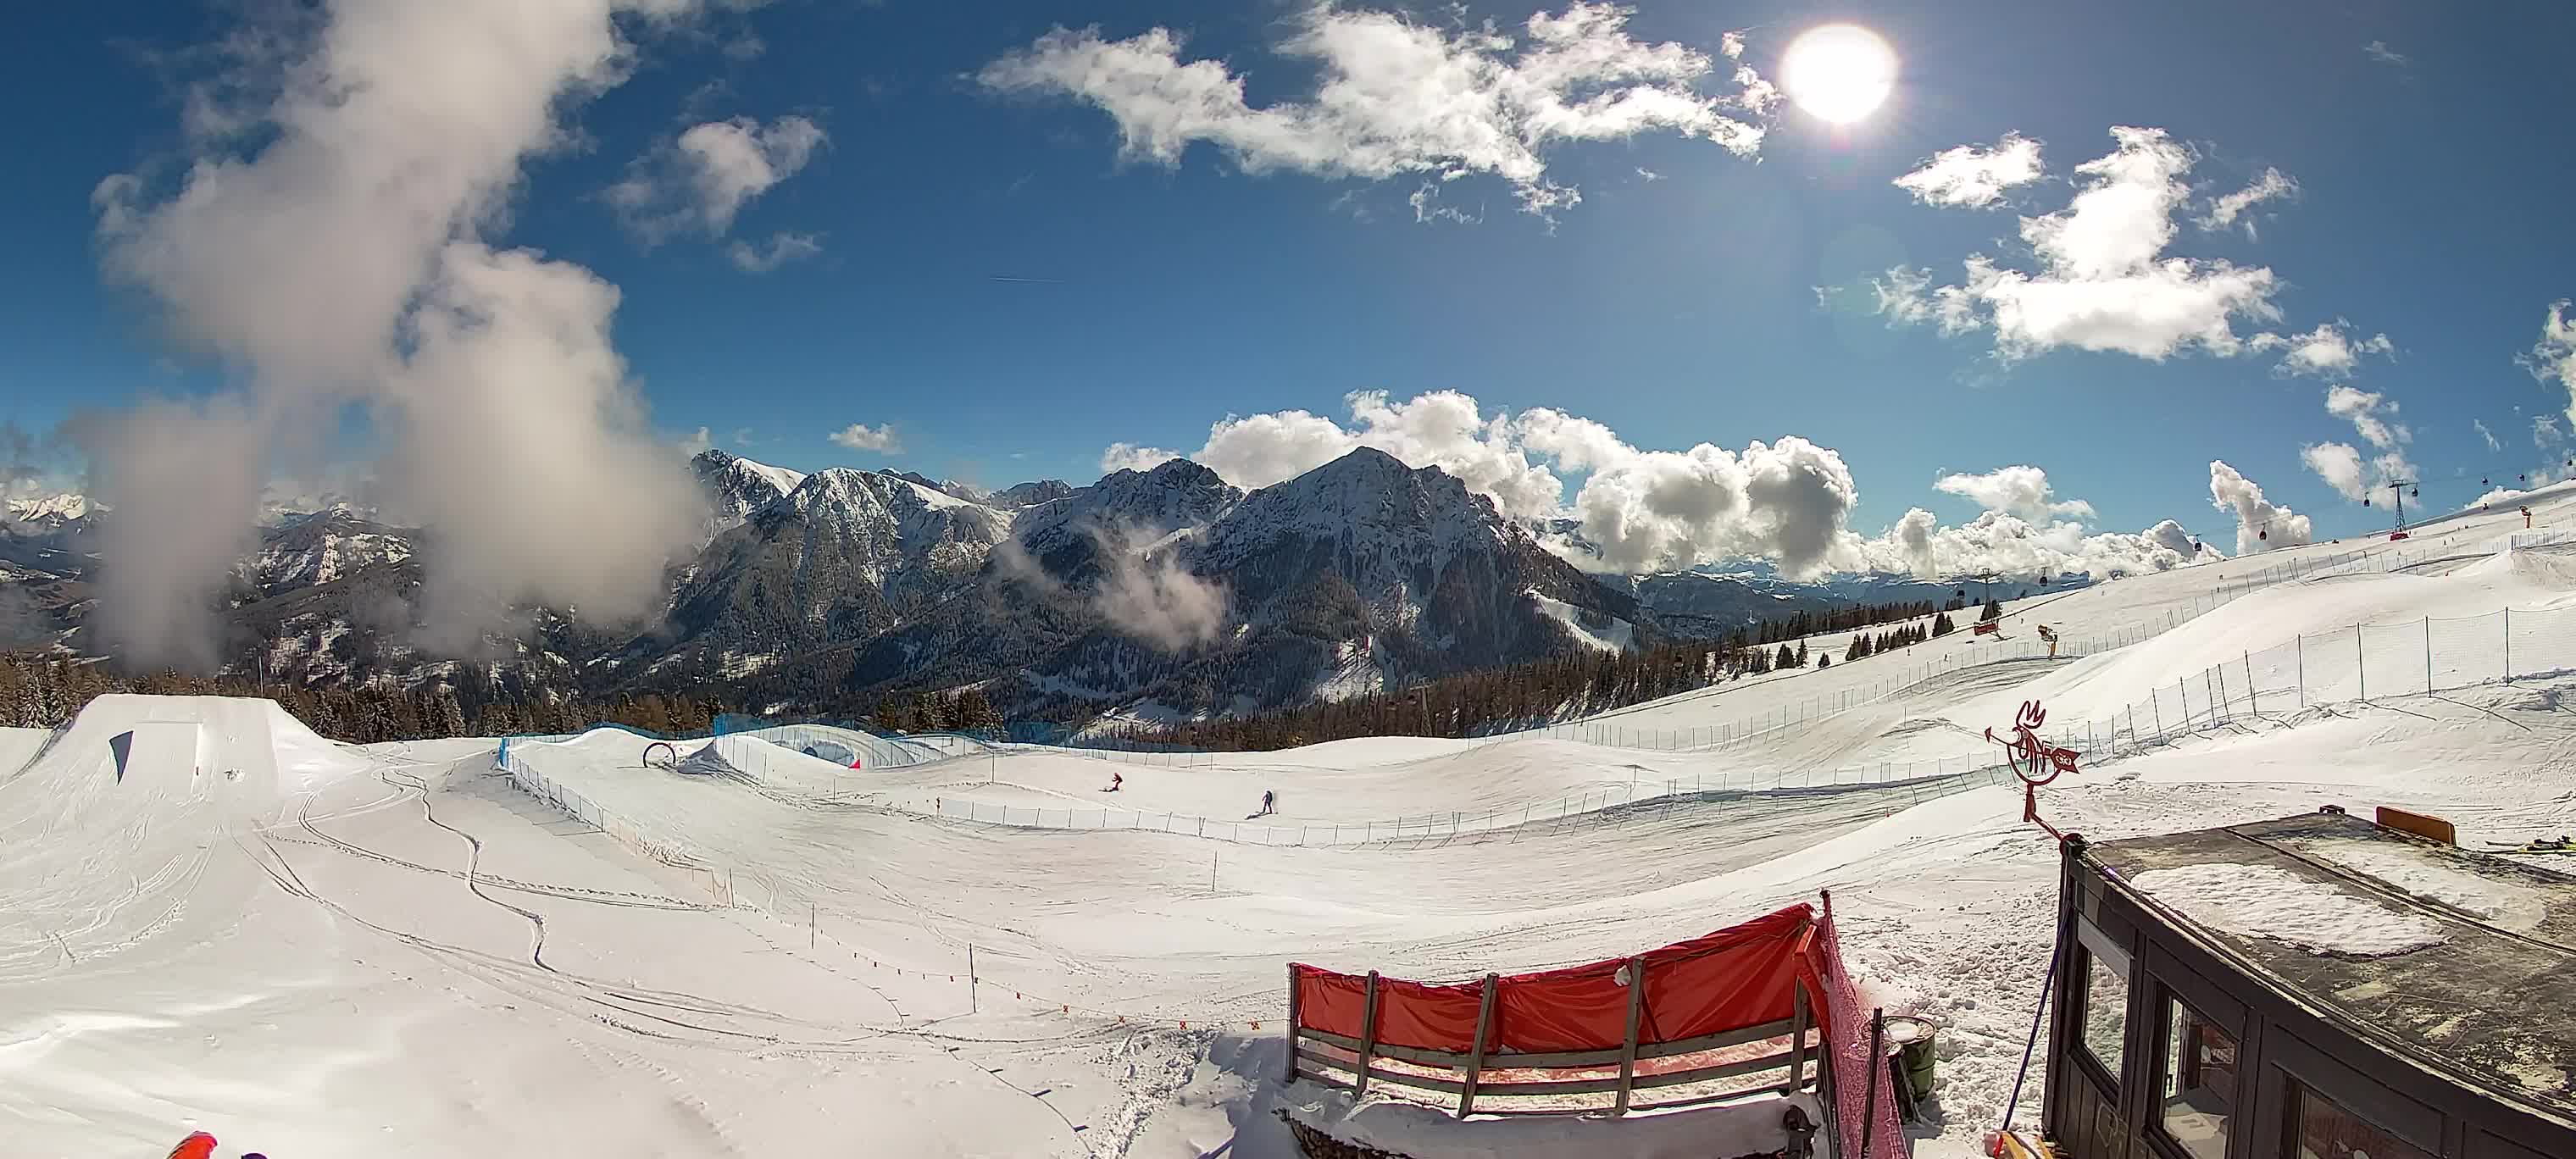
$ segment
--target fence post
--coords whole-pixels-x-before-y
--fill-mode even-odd
[[[2297,705],[2303,710],[2305,703],[2304,676],[2304,635],[2294,636],[2294,646],[2296,657]]]
[[[1497,995],[1498,975],[1489,973],[1484,980],[1474,1041],[1456,1116],[1462,1120],[1470,1116],[1481,1073]]]
[[[2363,646],[2363,635],[2364,625],[2356,622],[2356,651],[2359,674],[2360,700],[2367,704],[2366,677],[2366,652]]]
[[[2433,670],[2429,629],[2429,615],[2423,619],[2423,633],[2425,644],[2425,652],[2427,683],[2427,694],[2431,693],[2433,689]]]
[[[1637,1055],[1639,1028],[1645,989],[1643,956],[1629,958],[1627,967],[1630,995],[1626,1018],[1626,1029],[1620,1062],[1620,1074],[1613,1114],[1620,1117],[1626,1115],[1630,1104]]]
[[[1793,1013],[1791,1053],[1789,1076],[1784,1089],[1784,1094],[1793,1094],[1804,1085],[1805,1043],[1809,1018],[1809,1008],[1806,990],[1802,981],[1793,981]]]
[[[1285,1027],[1287,1043],[1285,1072],[1282,1085],[1292,1084],[1298,1076],[1297,1069],[1299,1058],[1298,1040],[1300,1023],[1299,968],[1298,963],[1290,962],[1287,967],[1289,982],[1287,1022]]]
[[[1355,1103],[1364,1096],[1369,1080],[1370,1061],[1376,1041],[1379,1007],[1380,976],[1378,971],[1372,969],[1367,976],[1365,992],[1363,1026],[1356,1066]]]
[[[2254,715],[2259,719],[2259,708],[2258,695],[2254,679],[2251,673],[2250,662],[2250,650],[2244,654],[2243,660],[2249,697],[2249,714]]]
[[[2510,607],[2503,609],[2503,628],[2504,644],[2503,648],[2504,668],[2504,681],[2509,684],[2511,680],[2510,647]]]

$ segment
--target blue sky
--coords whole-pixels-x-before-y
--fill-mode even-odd
[[[2405,456],[2438,506],[2567,458],[2532,421],[2568,411],[2568,386],[2526,369],[2551,303],[2576,291],[2562,236],[2574,161],[2557,144],[2576,88],[2558,60],[2576,17],[2559,5],[2001,3],[1945,6],[1638,3],[1620,35],[1706,54],[1713,68],[1684,89],[1739,100],[1724,37],[1768,80],[1798,32],[1843,20],[1877,31],[1903,60],[1895,95],[1854,125],[1829,127],[1790,104],[1725,114],[1764,133],[1751,157],[1670,129],[1535,147],[1547,187],[1578,189],[1581,202],[1532,215],[1506,175],[1360,174],[1348,163],[1272,167],[1203,139],[1178,145],[1174,163],[1122,150],[1117,110],[1062,86],[990,84],[986,69],[1061,25],[1115,44],[1162,27],[1184,35],[1176,57],[1230,70],[1254,110],[1314,99],[1318,65],[1279,51],[1317,19],[1304,5],[1047,0],[1041,3],[851,5],[784,1],[652,24],[621,17],[633,53],[622,81],[558,109],[559,141],[522,159],[506,210],[474,227],[481,238],[587,268],[618,291],[612,338],[664,439],[706,428],[716,445],[786,466],[889,465],[996,486],[1043,475],[1087,481],[1114,442],[1197,452],[1220,418],[1299,409],[1349,425],[1351,392],[1463,391],[1489,415],[1546,407],[1598,422],[1634,451],[1729,450],[1796,436],[1838,453],[1859,493],[1841,520],[1873,537],[1915,505],[1961,523],[1995,501],[1935,489],[1939,475],[2035,464],[2054,495],[2090,503],[2089,529],[2134,531],[2169,517],[2231,549],[2236,516],[2212,510],[2209,460],[2222,458],[2330,537],[2380,525],[2302,459],[2327,443]],[[263,5],[42,6],[16,16],[0,87],[24,109],[13,179],[0,185],[0,416],[41,434],[82,408],[239,387],[263,373],[174,341],[154,289],[104,274],[96,186],[113,174],[169,174],[197,145],[184,130],[189,87],[243,61],[190,50],[260,27]],[[2081,327],[2001,359],[2012,325],[1991,317],[1962,334],[1879,310],[1890,269],[1921,270],[1923,293],[1966,284],[1969,255],[2044,275],[2018,220],[2068,209],[2076,166],[2113,153],[2112,126],[2157,128],[2189,156],[2163,257],[2270,270],[2269,319],[2241,312],[2223,323],[2241,343],[2339,322],[2348,343],[2389,342],[2323,374],[2283,373],[2286,345],[2221,354],[2186,341],[2161,358],[2082,348]],[[715,226],[676,158],[682,133],[737,118],[758,147],[796,117],[817,137]],[[2040,143],[2044,176],[2003,190],[1993,209],[1926,204],[1893,182],[1949,148],[1994,146],[2009,133]],[[2213,231],[2193,223],[2269,169],[2296,184]],[[2387,448],[2325,404],[2334,384],[2369,393]],[[1529,17],[1569,9],[1526,2],[1465,9],[1527,45]],[[363,458],[378,440],[356,419],[333,426],[323,458]],[[847,449],[826,437],[853,424],[891,428],[900,453]],[[785,235],[790,256],[762,272],[737,268],[732,247],[763,255]],[[1409,200],[1428,185],[1455,216],[1423,221]],[[1445,31],[1460,17],[1427,5],[1410,18]],[[219,148],[256,158],[263,128]],[[1570,504],[1588,472],[1558,460]]]

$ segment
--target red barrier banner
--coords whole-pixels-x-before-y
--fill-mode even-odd
[[[1814,944],[1815,909],[1799,904],[1742,924],[1645,952],[1639,1043],[1674,1042],[1789,1020],[1794,1015],[1794,984],[1805,978],[1812,996],[1826,993]],[[1496,1012],[1485,1046],[1490,1051],[1523,1053],[1616,1050],[1624,1044],[1630,997],[1630,960],[1614,959],[1568,968],[1499,978]],[[1439,985],[1380,978],[1376,1043],[1458,1053],[1473,1049],[1482,982]],[[1298,1026],[1363,1039],[1367,978],[1298,965]]]

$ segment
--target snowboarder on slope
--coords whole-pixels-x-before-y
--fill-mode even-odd
[[[1275,813],[1275,790],[1265,790],[1262,798],[1261,815],[1270,815]]]
[[[1121,773],[1113,771],[1112,779],[1104,792],[1114,793],[1120,790],[1124,778]]]

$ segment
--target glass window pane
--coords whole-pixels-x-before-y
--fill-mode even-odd
[[[2120,1079],[2126,1014],[2128,1006],[2128,979],[2089,952],[2083,956],[2088,964],[2080,1006],[2083,1024],[2083,1042],[2086,1049],[2110,1074],[2116,1084]]]
[[[2354,1116],[2332,1100],[2295,1082],[2289,1084],[2291,1112],[2289,1118],[2294,1130],[2296,1159],[2436,1159],[2432,1154],[2412,1146]]]
[[[2237,1045],[2235,1039],[2185,1004],[2168,999],[2167,1046],[2160,1070],[2159,1123],[2166,1135],[2197,1159],[2224,1159],[2236,1085]]]

